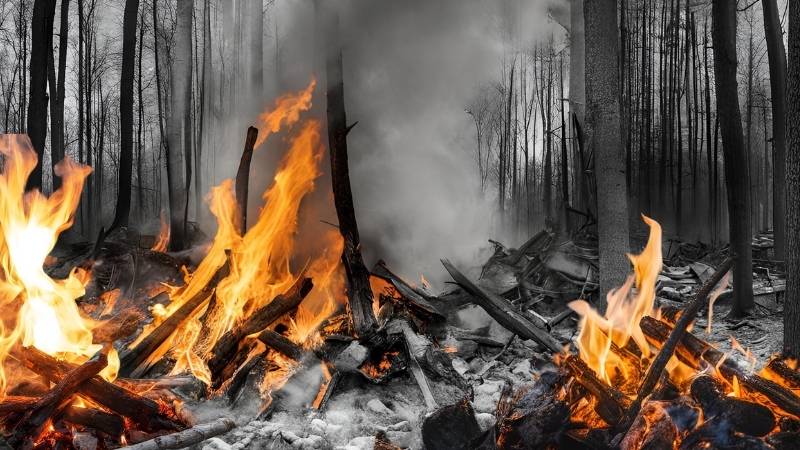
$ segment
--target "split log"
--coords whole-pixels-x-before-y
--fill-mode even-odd
[[[657,355],[650,366],[639,388],[636,398],[626,412],[617,429],[621,431],[627,431],[636,417],[645,398],[651,394],[667,364],[683,336],[687,334],[687,328],[700,310],[707,302],[708,297],[716,286],[733,265],[733,258],[727,258],[701,288],[693,300],[689,303]]]
[[[238,223],[240,232],[243,236],[246,230],[249,181],[250,167],[255,143],[258,136],[258,129],[254,127],[250,126],[247,131],[245,143],[237,172],[235,184],[235,191],[238,207],[239,205],[239,214]]]
[[[671,419],[670,415],[660,403],[651,401],[644,404],[639,414],[626,434],[620,445],[620,450],[672,450],[679,436],[677,428]]]
[[[692,396],[702,407],[704,414],[704,418],[721,418],[728,421],[735,430],[753,436],[763,437],[775,427],[775,417],[767,407],[749,401],[727,396],[721,383],[711,376],[703,375],[693,379],[690,390]]]
[[[792,415],[800,417],[800,398],[789,389],[758,375],[750,374],[748,370],[742,368],[733,360],[726,358],[725,354],[688,332],[681,340],[676,351],[676,356],[687,365],[699,370],[704,363],[718,368],[720,373],[730,382],[735,376],[741,384],[748,389],[760,393],[781,409]],[[646,315],[640,322],[640,327],[647,338],[656,345],[665,342],[671,330],[669,325]]]
[[[157,350],[174,332],[182,324],[204,303],[210,298],[218,282],[228,273],[228,265],[224,264],[217,271],[209,283],[182,305],[147,335],[139,344],[122,355],[120,359],[120,375],[128,377],[140,377],[149,367],[147,361],[151,354]]]
[[[520,313],[516,309],[508,300],[486,291],[476,285],[453,266],[448,260],[444,259],[442,263],[453,279],[466,291],[472,295],[474,301],[480,306],[499,323],[509,330],[525,339],[533,339],[547,349],[554,353],[559,353],[562,346],[551,336],[545,331],[537,327]]]
[[[286,337],[281,334],[269,329],[266,329],[258,335],[258,340],[265,344],[268,347],[287,357],[296,361],[299,361],[306,353],[303,348],[296,344]]]
[[[263,352],[252,357],[239,367],[231,378],[231,380],[227,388],[226,394],[229,405],[233,405],[237,402],[240,393],[244,387],[250,374],[265,358],[266,354]]]
[[[124,420],[121,416],[96,409],[71,406],[68,406],[63,412],[60,419],[66,422],[86,428],[91,428],[104,433],[110,437],[117,439],[125,432]]]
[[[313,286],[312,280],[301,275],[287,292],[277,296],[269,303],[257,310],[241,324],[223,334],[212,349],[208,366],[214,380],[219,377],[228,360],[232,357],[236,350],[240,341],[245,337],[263,330],[286,313],[296,308],[311,290]]]
[[[138,395],[117,385],[110,383],[98,376],[94,376],[82,384],[79,388],[79,392],[94,402],[113,412],[131,419],[145,430],[174,430],[181,429],[182,425],[163,414],[158,403],[150,399]],[[57,382],[66,377],[76,366],[67,362],[59,361],[33,347],[20,351],[15,351],[14,355],[30,370],[53,381]]]
[[[322,23],[327,37],[326,79],[328,147],[330,156],[332,189],[339,227],[344,243],[342,258],[348,282],[348,304],[356,334],[359,339],[367,340],[376,332],[378,325],[372,309],[373,297],[369,281],[369,272],[364,263],[361,253],[359,232],[357,223],[349,174],[347,135],[355,124],[348,126],[346,118],[342,62],[342,51],[339,37],[339,26],[337,13],[333,11],[326,11],[326,20]]]
[[[320,390],[312,405],[313,409],[317,411],[322,411],[325,407],[342,378],[342,372],[336,371],[320,386]]]
[[[789,367],[786,362],[780,359],[774,359],[767,364],[767,370],[779,377],[792,389],[800,389],[800,372]]]
[[[585,388],[596,399],[595,411],[605,422],[612,426],[617,425],[622,418],[626,406],[626,401],[625,396],[598,378],[594,371],[586,365],[586,363],[577,356],[573,355],[569,355],[564,359],[563,367],[574,377],[575,381]]]
[[[201,424],[179,432],[167,435],[157,437],[153,439],[122,448],[121,450],[154,450],[177,449],[186,448],[204,441],[211,438],[228,432],[235,428],[236,424],[232,418],[221,418],[212,422]]]
[[[108,365],[107,355],[110,349],[110,345],[106,345],[102,350],[85,363],[70,371],[49,391],[42,397],[38,399],[36,403],[22,418],[16,425],[11,436],[8,441],[11,446],[17,448],[32,448],[42,432],[47,421],[53,417],[60,410],[67,406],[80,385],[96,375]]]

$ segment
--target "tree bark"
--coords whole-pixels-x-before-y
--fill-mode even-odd
[[[126,0],[123,21],[123,43],[121,69],[119,106],[120,110],[120,147],[118,181],[118,185],[115,216],[109,232],[121,226],[127,226],[131,207],[133,155],[133,104],[137,25],[139,0]]]
[[[605,309],[605,295],[609,290],[622,283],[631,269],[625,255],[629,248],[628,202],[626,183],[624,146],[621,138],[619,64],[619,48],[616,0],[585,0],[584,7],[586,46],[586,78],[587,124],[594,158],[597,192],[603,194],[597,196],[597,217],[598,221],[600,286],[600,308]]]
[[[784,312],[784,353],[789,356],[800,357],[800,275],[800,215],[800,127],[796,126],[800,119],[800,5],[796,2],[789,2],[788,59],[788,110],[786,126],[788,130],[788,146],[786,154],[786,256],[786,269],[787,277]]]
[[[27,117],[27,131],[32,145],[38,156],[38,161],[27,182],[27,189],[42,189],[42,163],[44,154],[47,131],[48,102],[47,85],[49,59],[52,55],[52,34],[56,0],[35,0],[31,21],[31,44],[29,70],[29,97]]]
[[[717,106],[723,145],[723,152],[729,216],[730,253],[734,259],[733,286],[734,303],[731,314],[737,317],[746,313],[753,307],[752,282],[751,218],[750,188],[748,162],[743,134],[738,97],[736,40],[736,3],[725,0],[714,0],[712,8],[712,34],[714,53],[714,65]]]
[[[774,163],[773,184],[773,211],[774,245],[775,258],[782,261],[785,256],[786,237],[785,220],[785,186],[784,182],[786,174],[785,156],[786,152],[786,84],[787,62],[778,8],[776,0],[762,0],[765,33],[769,63],[772,112],[773,144],[774,153],[773,158]]]
[[[56,176],[55,171],[55,167],[64,157],[65,140],[64,133],[65,74],[68,45],[69,15],[69,0],[61,0],[60,17],[59,52],[57,73],[54,81],[55,89],[51,89],[51,95],[56,95],[51,101],[51,163],[53,190],[57,190],[61,184],[61,178]],[[55,71],[54,67],[49,71]]]
[[[172,106],[168,119],[169,146],[167,150],[167,162],[168,192],[170,208],[170,248],[175,251],[185,247],[186,221],[188,204],[189,170],[189,156],[191,152],[191,124],[188,120],[191,96],[192,72],[192,17],[194,6],[194,0],[178,0],[176,13],[177,21],[175,36],[175,47],[172,53],[171,102]]]

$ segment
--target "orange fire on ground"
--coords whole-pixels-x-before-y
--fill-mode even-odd
[[[83,182],[92,169],[67,159],[56,165],[56,174],[62,178],[62,187],[48,197],[37,190],[26,192],[26,182],[37,163],[37,156],[25,135],[1,135],[0,140],[0,152],[4,157],[4,169],[0,175],[0,268],[0,306],[4,320],[0,324],[0,394],[4,395],[7,385],[4,361],[15,346],[34,347],[48,354],[76,363],[85,361],[102,347],[92,343],[93,321],[81,315],[74,299],[84,295],[84,288],[89,279],[88,271],[76,268],[63,280],[55,280],[45,273],[43,266],[60,233],[71,226],[80,198]],[[109,354],[109,366],[101,373],[108,379],[114,379],[120,364],[116,353]]]
[[[159,233],[157,237],[155,242],[151,248],[152,251],[161,252],[166,252],[168,248],[170,237],[170,230],[169,223],[163,210],[160,215],[160,224]]]
[[[232,180],[227,180],[212,189],[208,199],[211,211],[217,221],[217,230],[207,254],[194,272],[186,274],[184,287],[172,289],[171,302],[162,309],[163,317],[168,316],[208,285],[219,268],[228,261],[231,272],[217,284],[215,294],[217,306],[201,325],[200,318],[207,308],[201,308],[149,358],[149,362],[159,359],[169,350],[177,360],[172,373],[190,372],[210,385],[210,374],[206,364],[210,351],[223,334],[289,288],[299,276],[289,268],[295,249],[295,238],[298,228],[297,217],[303,200],[314,188],[314,182],[321,172],[319,167],[324,151],[320,138],[320,123],[313,119],[301,120],[301,114],[311,108],[311,97],[315,84],[313,79],[305,90],[279,98],[270,110],[259,116],[259,145],[270,135],[283,130],[288,131],[289,149],[280,164],[272,184],[263,195],[264,204],[255,223],[244,233],[240,233],[237,223],[238,209]],[[308,264],[304,274],[314,280],[314,287],[301,304],[290,325],[290,339],[301,345],[312,345],[314,331],[323,320],[333,313],[344,298],[344,276],[340,261],[343,243],[338,232],[333,231],[322,237],[324,252]],[[133,347],[151,331],[145,330]]]

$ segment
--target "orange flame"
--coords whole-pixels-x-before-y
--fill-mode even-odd
[[[259,132],[255,147],[260,146],[272,134],[279,131],[283,127],[290,126],[298,121],[301,113],[309,110],[312,104],[312,96],[316,85],[316,81],[313,77],[308,86],[302,91],[295,93],[288,93],[278,98],[271,109],[259,115],[258,122],[258,126]]]
[[[157,252],[165,252],[168,248],[169,243],[170,239],[170,225],[165,215],[163,210],[160,215],[160,227],[158,236],[156,241],[150,250]]]
[[[650,228],[649,239],[642,253],[638,255],[628,255],[634,267],[634,275],[630,276],[623,286],[608,293],[608,305],[605,315],[601,315],[586,302],[582,300],[573,301],[567,305],[581,315],[580,332],[577,344],[580,356],[605,382],[612,383],[611,376],[620,375],[627,379],[630,369],[621,358],[611,352],[612,343],[622,348],[632,339],[645,357],[650,354],[650,348],[639,326],[640,319],[646,315],[652,314],[655,296],[655,284],[662,267],[661,228],[657,222],[645,216],[641,216]],[[637,292],[631,292],[635,281]]]
[[[37,190],[25,192],[26,182],[37,163],[37,157],[27,137],[22,135],[2,135],[0,139],[0,152],[5,158],[4,170],[0,176],[0,259],[0,306],[6,319],[0,323],[0,364],[15,345],[33,346],[50,355],[57,355],[73,362],[85,361],[102,347],[91,343],[93,322],[81,316],[74,299],[83,296],[89,273],[80,269],[74,269],[65,280],[54,280],[47,275],[43,268],[46,257],[53,248],[60,233],[71,226],[80,198],[83,182],[92,169],[67,159],[56,165],[56,174],[62,178],[62,187],[48,197]],[[104,375],[113,379],[118,368],[116,353],[111,353]],[[7,382],[4,370],[0,368],[0,394],[4,394]]]

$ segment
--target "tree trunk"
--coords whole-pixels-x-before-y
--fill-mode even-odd
[[[597,211],[600,262],[600,308],[605,309],[605,294],[611,289],[623,283],[631,268],[625,255],[629,248],[628,200],[626,188],[625,158],[621,135],[620,113],[619,48],[616,0],[585,0],[584,9],[586,40],[586,86],[588,134],[591,138],[591,144],[594,154],[597,189]]]
[[[736,38],[736,3],[725,0],[714,0],[712,8],[712,35],[714,54],[714,65],[717,107],[723,146],[723,152],[729,216],[730,251],[734,259],[733,282],[734,305],[731,314],[737,317],[746,313],[753,307],[752,282],[751,218],[750,188],[748,162],[745,146],[738,97]]]
[[[55,98],[51,102],[51,161],[53,190],[60,188],[61,182],[61,178],[55,175],[55,167],[64,157],[65,140],[64,135],[65,72],[68,47],[69,9],[69,0],[61,0],[59,46],[58,69],[55,79],[55,90],[51,89],[51,96],[54,91]]]
[[[788,110],[786,126],[788,130],[788,145],[786,156],[786,259],[787,282],[784,307],[784,353],[789,356],[800,357],[800,275],[800,215],[800,127],[796,126],[800,118],[800,5],[796,2],[789,2],[788,58]]]
[[[27,189],[42,189],[42,167],[47,131],[48,102],[47,85],[49,55],[52,56],[52,34],[56,0],[35,0],[31,21],[31,43],[29,73],[30,78],[27,120],[27,132],[30,138],[32,145],[38,156],[38,162],[27,182]]]
[[[573,126],[573,138],[578,142],[585,142],[584,137],[579,135],[579,131],[583,129],[585,121],[585,106],[586,102],[585,79],[585,66],[586,62],[585,53],[584,14],[583,6],[584,0],[570,0],[570,31],[569,35],[570,55],[569,80],[569,100],[570,112],[573,117],[572,121],[577,122],[578,126]],[[587,187],[584,172],[587,163],[581,158],[575,158],[574,167],[576,182],[575,198],[572,205],[579,210],[586,210]]]
[[[772,113],[774,171],[773,176],[773,211],[774,245],[775,259],[784,261],[786,244],[785,213],[786,204],[785,197],[785,186],[784,182],[786,175],[785,157],[786,153],[786,77],[787,65],[778,7],[776,0],[762,0],[765,33],[769,63]]]
[[[167,170],[170,211],[170,249],[175,250],[185,248],[186,220],[188,204],[188,178],[189,156],[191,152],[191,123],[186,119],[189,114],[192,76],[192,52],[191,48],[193,0],[178,0],[176,16],[177,20],[174,51],[172,55],[171,98],[172,107],[168,119],[169,146],[167,153]]]
[[[139,0],[126,0],[123,21],[123,42],[120,84],[120,98],[119,102],[120,114],[120,146],[118,184],[115,217],[109,231],[121,226],[127,226],[131,207],[133,154],[133,104],[137,25]]]

